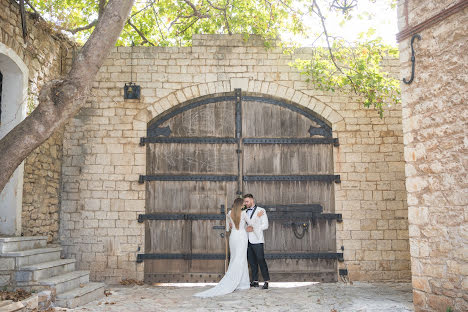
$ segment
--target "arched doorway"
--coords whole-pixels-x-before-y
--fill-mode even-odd
[[[139,222],[145,222],[145,254],[138,254],[138,261],[145,261],[145,279],[146,283],[169,282],[199,282],[218,281],[225,270],[226,247],[224,233],[226,207],[230,206],[235,198],[248,192],[255,195],[258,205],[267,209],[270,226],[265,233],[265,249],[272,281],[337,281],[337,261],[343,255],[336,252],[336,221],[341,221],[341,215],[334,213],[334,183],[339,181],[339,176],[333,174],[333,146],[339,142],[333,138],[330,125],[311,111],[287,101],[256,94],[243,94],[239,88],[233,93],[218,94],[193,100],[178,106],[149,122],[146,137],[141,139],[141,144],[147,146],[147,174],[140,177],[140,183],[146,183],[146,214],[139,216]]]
[[[2,138],[20,122],[26,117],[28,70],[26,66],[18,56],[11,49],[0,43],[0,71],[2,76],[1,85],[0,138]],[[0,194],[0,235],[21,235],[21,230],[22,191],[23,189],[23,162],[15,171],[7,184]]]

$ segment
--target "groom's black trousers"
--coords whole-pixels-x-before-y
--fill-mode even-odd
[[[256,244],[252,244],[248,242],[247,258],[251,269],[252,275],[252,281],[258,281],[258,267],[260,266],[261,273],[264,281],[269,281],[270,279],[267,265],[264,256],[264,243]]]

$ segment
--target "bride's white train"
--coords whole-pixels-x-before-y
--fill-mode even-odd
[[[250,284],[247,257],[248,236],[246,230],[246,225],[251,225],[254,229],[254,234],[259,227],[256,223],[256,218],[251,220],[247,215],[245,211],[242,211],[240,216],[239,229],[236,228],[234,221],[231,217],[231,211],[227,214],[226,221],[226,231],[229,231],[229,224],[233,224],[229,240],[230,250],[230,261],[228,269],[225,275],[218,284],[214,287],[205,291],[195,294],[194,296],[203,298],[224,295],[232,292],[236,290],[244,290],[250,288]],[[234,203],[235,206],[237,199]]]

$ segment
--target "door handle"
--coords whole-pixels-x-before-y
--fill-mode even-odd
[[[212,229],[219,230],[225,230],[225,226],[221,225],[215,225],[217,226],[213,226]]]

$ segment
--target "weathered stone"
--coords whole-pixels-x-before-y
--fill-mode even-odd
[[[467,240],[461,229],[466,226],[467,189],[466,182],[466,161],[462,155],[467,154],[466,139],[467,110],[466,105],[466,63],[465,59],[467,42],[466,37],[468,8],[458,12],[441,20],[436,24],[418,31],[423,40],[416,40],[414,45],[416,52],[416,75],[411,85],[402,84],[404,148],[406,164],[406,185],[408,194],[409,228],[415,311],[446,311],[450,307],[455,311],[468,311],[468,299],[466,295],[466,288],[460,287],[460,280],[467,280],[468,272],[459,269],[468,266],[466,255],[461,257],[461,250],[466,250]],[[456,1],[449,1],[442,3],[435,1],[407,0],[400,1],[398,13],[400,31],[422,23],[456,3]],[[411,52],[410,37],[400,42],[400,62],[403,74],[408,78],[411,68],[410,58]],[[404,248],[405,240],[394,240],[395,248]]]

